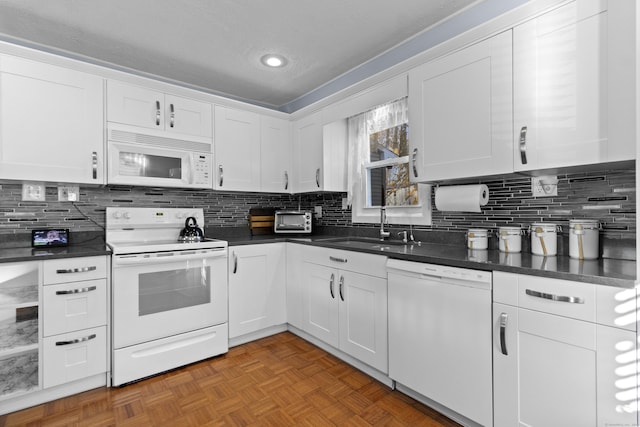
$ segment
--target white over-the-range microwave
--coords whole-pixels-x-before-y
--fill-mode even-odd
[[[108,133],[107,156],[108,161],[107,174],[107,183],[113,184],[167,187],[198,188],[209,189],[213,187],[212,166],[213,159],[212,140],[200,137],[191,137],[184,139],[168,137],[163,133],[150,129],[141,134],[139,128],[110,123],[107,129]]]

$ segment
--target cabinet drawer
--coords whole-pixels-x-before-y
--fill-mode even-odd
[[[385,256],[327,248],[311,247],[306,246],[303,255],[303,260],[309,262],[340,269],[383,278],[386,278],[386,262],[387,258]]]
[[[596,322],[596,285],[570,281],[534,276],[508,274],[496,272],[494,276],[494,301],[518,306],[524,308],[571,318],[592,322]]]
[[[95,328],[44,338],[43,351],[43,387],[47,388],[81,379],[105,372],[107,368],[107,353],[106,326]]]
[[[106,324],[107,301],[106,278],[88,281],[68,283],[47,286],[43,287],[44,303],[44,337],[98,326]]]
[[[44,285],[95,279],[103,278],[107,277],[107,260],[105,256],[96,256],[94,257],[89,257],[69,258],[44,261]]]

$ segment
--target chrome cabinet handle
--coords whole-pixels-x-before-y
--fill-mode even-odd
[[[86,267],[79,268],[65,269],[60,269],[56,270],[56,274],[60,274],[81,273],[93,271],[94,271],[98,268],[95,266],[90,266]]]
[[[233,274],[236,274],[237,272],[238,264],[238,260],[237,256],[234,251],[233,257],[234,255],[234,261]]]
[[[339,293],[341,301],[344,301],[343,289],[344,285],[344,276],[342,276],[340,277],[339,286]]]
[[[93,286],[89,287],[81,288],[69,290],[56,291],[56,295],[67,295],[71,294],[84,293],[92,291],[94,291],[98,288],[96,286]]]
[[[329,256],[329,259],[332,261],[344,263],[347,263],[347,259],[343,258],[333,257],[334,256]]]
[[[320,188],[320,168],[317,168],[316,173],[316,183],[318,188]]]
[[[72,340],[64,341],[57,341],[55,345],[58,346],[70,345],[79,343],[91,340],[96,338],[96,334],[91,334],[91,335],[84,337]]]
[[[414,148],[412,155],[412,167],[414,175],[414,177],[418,178],[417,163],[417,158],[418,148]]]
[[[224,178],[223,174],[224,176],[223,166],[221,165],[219,165],[219,186],[221,187],[223,186]]]
[[[159,126],[160,124],[161,113],[160,106],[160,102],[158,99],[156,102],[156,125]]]
[[[174,126],[175,120],[175,116],[174,105],[172,102],[170,105],[170,127],[173,128]]]
[[[528,289],[526,289],[525,292],[527,295],[539,298],[562,302],[578,304],[584,304],[584,298],[578,297],[567,296],[563,296],[545,293],[540,292]]]
[[[93,179],[97,179],[98,158],[98,156],[96,150],[93,152],[92,153],[92,177]]]
[[[508,353],[506,345],[506,330],[508,319],[508,315],[505,313],[501,313],[500,318],[500,341],[501,353],[504,355],[508,355]]]
[[[284,190],[287,190],[288,188],[289,182],[289,178],[288,173],[286,170],[284,173],[285,183]]]
[[[330,292],[332,299],[335,299],[334,288],[334,284],[335,276],[332,272],[330,280]]]
[[[520,131],[519,148],[521,158],[521,162],[523,165],[528,163],[527,162],[526,149],[526,144],[527,126],[523,126]]]

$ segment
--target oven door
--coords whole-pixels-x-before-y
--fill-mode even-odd
[[[123,255],[114,255],[113,260],[113,342],[116,349],[211,326],[226,323],[228,318],[227,305],[227,248]]]
[[[212,188],[211,157],[209,153],[194,152],[190,151],[108,141],[108,184],[140,185],[191,188]]]

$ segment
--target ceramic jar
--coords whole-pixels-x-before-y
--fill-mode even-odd
[[[521,252],[522,246],[522,241],[521,237],[522,231],[520,227],[515,227],[503,226],[499,228],[497,234],[499,241],[498,245],[501,252],[516,253]]]
[[[569,231],[569,254],[571,258],[582,259],[597,259],[599,256],[599,230],[600,226],[598,220],[570,220]]]
[[[531,251],[534,255],[551,256],[555,256],[557,253],[557,232],[558,226],[553,223],[532,223],[530,227],[531,245]]]
[[[488,249],[488,236],[489,232],[485,229],[479,229],[473,228],[468,230],[467,235],[467,247],[470,249]]]

